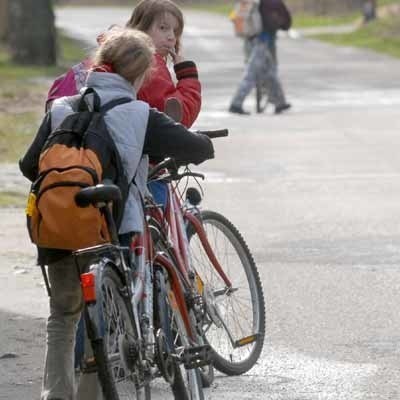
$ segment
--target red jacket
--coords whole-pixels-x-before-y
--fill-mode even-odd
[[[160,55],[156,54],[154,69],[148,82],[144,84],[138,93],[138,98],[148,103],[160,111],[164,111],[165,106],[165,102],[168,98],[173,97],[177,98],[181,103],[183,110],[183,117],[181,123],[187,127],[190,127],[196,119],[200,111],[201,105],[201,85],[198,79],[198,73],[195,63],[191,61],[185,61],[174,65],[174,70],[178,81],[176,87],[167,66],[165,59]]]
[[[181,103],[183,110],[182,124],[189,128],[195,121],[200,111],[201,105],[201,87],[196,66],[193,61],[184,61],[174,66],[176,77],[178,81],[176,87],[163,57],[156,53],[154,66],[149,80],[146,82],[138,93],[138,99],[145,101],[152,107],[156,108],[160,111],[164,111],[165,102],[168,98],[173,97],[177,98]],[[48,94],[47,102],[51,101],[57,98],[77,94],[84,84],[87,72],[91,65],[91,61],[85,60],[85,61],[72,67],[67,73],[55,80]]]

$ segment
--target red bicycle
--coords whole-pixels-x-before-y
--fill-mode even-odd
[[[155,256],[165,264],[169,260],[176,269],[176,273],[184,289],[186,307],[180,306],[188,330],[194,334],[190,338],[192,347],[210,345],[213,364],[219,371],[229,375],[243,374],[254,366],[262,351],[265,332],[265,304],[261,282],[254,259],[244,239],[236,227],[225,216],[213,211],[201,211],[200,204],[202,199],[199,191],[193,187],[187,188],[187,178],[204,179],[204,175],[190,170],[187,166],[181,171],[175,160],[168,158],[157,165],[149,172],[149,181],[160,180],[167,185],[167,203],[162,206],[153,206],[148,209],[148,221],[156,248],[162,252]],[[203,367],[202,371],[203,385],[208,386],[214,377],[212,367]],[[200,132],[213,138],[227,136],[227,130]],[[182,182],[186,182],[182,191],[178,184]],[[185,308],[190,311],[185,316]]]
[[[204,400],[203,387],[199,368],[210,363],[208,344],[194,346],[194,336],[193,326],[188,319],[189,312],[185,300],[185,289],[177,275],[175,266],[163,255],[154,252],[152,239],[154,235],[153,228],[144,221],[144,232],[136,235],[129,248],[121,246],[111,208],[112,202],[122,199],[119,188],[111,184],[101,184],[96,186],[85,188],[78,192],[75,198],[79,207],[93,206],[100,209],[105,216],[111,239],[111,243],[78,250],[73,253],[76,262],[77,272],[80,276],[85,304],[83,312],[85,324],[93,352],[93,357],[86,355],[82,358],[84,372],[97,371],[104,398],[108,400],[150,400],[154,388],[150,383],[161,375],[171,387],[175,400]],[[154,205],[148,204],[147,210],[154,209]]]

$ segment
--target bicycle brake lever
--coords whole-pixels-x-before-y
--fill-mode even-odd
[[[191,177],[199,178],[203,180],[205,179],[205,175],[200,173],[189,172],[185,172],[181,174],[179,174],[180,179],[181,178],[188,176]]]

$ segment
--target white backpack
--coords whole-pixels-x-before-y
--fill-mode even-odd
[[[237,36],[245,38],[249,38],[257,35],[262,32],[262,20],[261,15],[259,9],[259,0],[237,0],[234,7],[230,15],[230,18],[234,25],[234,31]]]

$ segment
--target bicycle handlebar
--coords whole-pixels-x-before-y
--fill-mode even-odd
[[[211,139],[213,139],[222,137],[226,137],[230,134],[229,133],[228,129],[219,129],[217,130],[213,130],[203,131],[201,130],[197,131],[198,133],[203,134],[207,136]]]
[[[194,173],[190,172],[186,172],[182,174],[178,174],[178,170],[179,166],[174,158],[166,158],[151,169],[148,174],[148,179],[155,177],[161,170],[165,169],[173,171],[171,175],[174,179],[179,179],[185,176],[191,176],[200,178],[205,179],[203,174]],[[216,130],[200,130],[196,131],[196,133],[205,135],[212,139],[223,137],[227,137],[229,133],[228,129],[220,129]]]
[[[159,172],[164,169],[178,169],[177,165],[176,164],[175,159],[171,158],[167,158],[162,161],[163,162],[158,163],[155,167],[150,170],[148,174],[148,179],[150,179],[158,174],[158,172]]]

